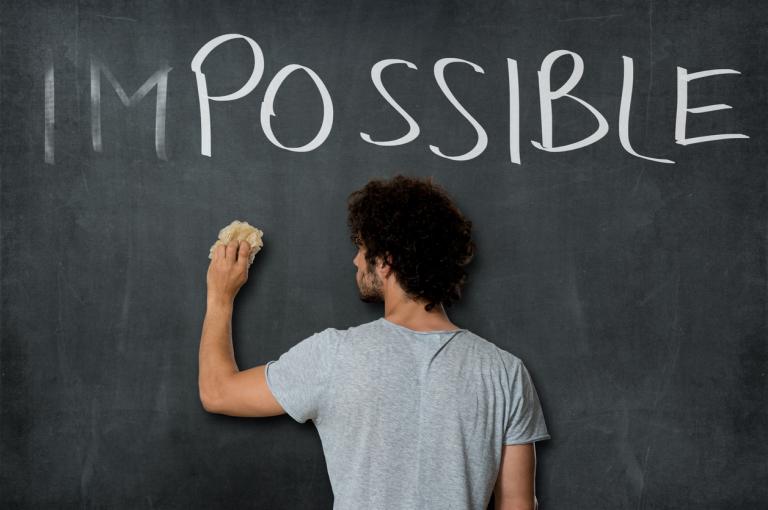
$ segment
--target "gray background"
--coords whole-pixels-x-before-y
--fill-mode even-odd
[[[757,2],[434,2],[158,2],[2,2],[0,67],[2,340],[0,346],[0,504],[5,508],[331,508],[332,495],[315,427],[288,418],[244,419],[205,414],[197,397],[197,355],[204,308],[208,250],[220,228],[237,218],[262,228],[265,244],[236,303],[233,328],[240,369],[266,363],[317,330],[348,327],[380,317],[382,308],[358,301],[346,224],[346,196],[372,178],[397,174],[434,175],[474,223],[478,250],[462,302],[448,310],[452,320],[523,358],[536,384],[553,439],[539,444],[538,497],[545,509],[758,509],[768,501],[766,381],[766,10]],[[258,119],[265,87],[281,67],[294,63],[308,66],[322,78],[334,102],[333,132],[319,149],[305,154],[281,150],[266,140]],[[561,48],[583,57],[586,71],[573,93],[599,109],[611,125],[607,137],[577,152],[549,153],[534,149],[529,140],[541,140],[537,74],[545,55]],[[205,42],[227,32],[254,38],[265,52],[265,75],[253,93],[238,101],[211,103],[213,157],[200,156],[199,112],[191,58]],[[127,110],[102,76],[103,153],[91,150],[89,56],[102,60],[130,95],[167,60],[169,66],[167,114],[168,161],[157,159],[154,147],[155,91]],[[297,73],[284,82],[275,104],[274,132],[285,145],[302,145],[314,136],[321,120],[320,96],[306,75]],[[742,132],[751,138],[682,146],[674,143],[677,65],[694,72],[725,67],[741,72],[690,82],[689,106],[727,103],[733,109],[688,116],[688,136]],[[467,163],[442,159],[428,150],[430,143],[450,154],[466,153],[476,141],[474,129],[448,102],[433,80],[432,65],[441,57],[460,57],[484,67],[484,75],[456,63],[445,74],[455,96],[489,133],[488,149]],[[409,59],[418,69],[394,66],[383,75],[388,90],[422,127],[419,139],[400,147],[378,147],[360,140],[361,130],[380,140],[397,138],[407,131],[405,121],[382,99],[370,81],[370,66],[383,58]],[[221,46],[204,65],[213,95],[231,93],[247,79],[253,59],[244,43]],[[675,160],[673,166],[632,157],[619,145],[618,124],[623,55],[634,58],[635,76],[629,137],[638,153]],[[566,98],[553,105],[555,145],[570,143],[591,133],[597,123],[583,107]],[[507,57],[519,61],[522,165],[509,162]],[[48,58],[55,66],[55,164],[44,163],[44,78]],[[554,65],[553,88],[566,80],[572,63],[565,58]]]

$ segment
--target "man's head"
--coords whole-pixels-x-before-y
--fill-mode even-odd
[[[351,240],[359,248],[354,263],[358,270],[356,277],[361,299],[367,302],[383,302],[383,283],[392,276],[409,298],[426,302],[425,310],[429,311],[439,304],[449,306],[461,297],[461,290],[467,278],[465,267],[475,255],[475,245],[471,238],[471,221],[465,218],[445,191],[429,177],[422,179],[398,175],[389,180],[372,180],[361,189],[350,194],[348,201],[348,222]]]

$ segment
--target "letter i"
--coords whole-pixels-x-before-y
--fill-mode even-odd
[[[521,164],[520,153],[520,128],[519,124],[520,120],[519,99],[519,82],[517,64],[516,60],[508,58],[509,92],[509,142],[511,163]]]
[[[48,164],[54,164],[54,134],[55,112],[54,69],[52,51],[49,49],[47,53],[46,62],[46,67],[44,79],[44,110],[45,114],[44,121],[44,161]]]

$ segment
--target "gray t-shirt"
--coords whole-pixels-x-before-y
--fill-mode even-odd
[[[528,443],[550,438],[535,387],[522,360],[467,330],[418,332],[382,318],[345,330],[330,328],[304,339],[275,360],[266,364],[267,385],[287,413],[300,424],[312,419],[321,439],[334,498],[334,510],[414,510],[486,510],[500,467],[502,445]]]

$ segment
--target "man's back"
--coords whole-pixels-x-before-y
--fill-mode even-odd
[[[267,364],[267,383],[284,410],[300,423],[312,418],[321,438],[334,495],[334,509],[486,509],[497,477],[503,444],[525,443],[549,438],[536,391],[522,360],[467,330],[436,332],[416,332],[382,318],[347,330],[327,329],[302,341],[278,359]]]

